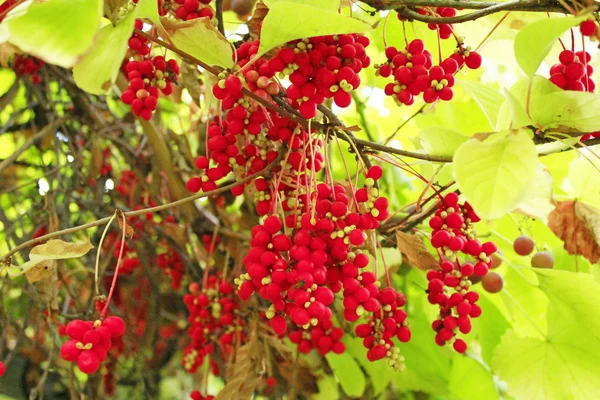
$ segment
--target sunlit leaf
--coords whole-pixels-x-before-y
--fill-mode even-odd
[[[539,218],[546,222],[549,213],[555,208],[555,202],[553,194],[554,180],[547,168],[542,163],[538,162],[536,170],[536,174],[531,185],[527,188],[522,200],[517,204],[517,211],[529,216]]]
[[[486,116],[492,129],[496,128],[499,112],[505,98],[499,91],[489,85],[474,81],[464,80],[460,80],[459,83],[463,88],[471,94]]]
[[[461,400],[479,400],[484,399],[489,400],[500,399],[491,372],[479,362],[472,358],[464,356],[458,356],[453,358],[452,368],[450,373],[449,388],[451,393]]]
[[[202,61],[210,65],[228,68],[233,67],[233,51],[231,46],[227,40],[212,24],[208,18],[199,18],[188,21],[173,23],[172,20],[165,20],[163,17],[163,25],[171,40],[177,48]]]
[[[471,139],[460,146],[453,157],[454,175],[455,179],[461,191],[480,216],[485,219],[497,219],[515,208],[524,197],[528,188],[535,176],[537,161],[537,155],[535,147],[528,134],[524,131],[518,131],[514,133],[490,135],[486,140]]]
[[[363,33],[373,29],[370,25],[360,20],[339,14],[333,11],[324,10],[318,7],[280,0],[271,7],[262,24],[260,47],[258,54],[263,54],[280,45],[293,40],[303,38],[326,35],[354,33]]]
[[[34,2],[24,15],[12,19],[7,23],[10,35],[9,41],[28,53],[36,56],[49,63],[68,68],[75,64],[78,58],[91,46],[100,27],[103,7],[103,0],[50,0],[45,2]]]
[[[520,337],[512,332],[507,333],[503,338],[495,353],[492,365],[494,372],[507,382],[509,391],[517,399],[537,399],[550,400],[600,398],[600,365],[597,361],[600,357],[600,340],[596,334],[600,328],[600,309],[596,306],[600,300],[600,287],[593,279],[591,275],[561,271],[543,270],[537,272],[541,288],[549,298],[548,313],[548,335],[544,338],[534,338]]]
[[[562,18],[545,18],[528,25],[519,32],[515,38],[514,45],[515,57],[520,67],[528,76],[532,77],[546,57],[561,35],[569,29],[579,24],[579,23],[587,17],[566,17]]]
[[[460,146],[462,144],[469,139],[467,136],[445,128],[432,127],[422,130],[419,134],[419,139],[422,146],[428,154],[451,157]]]
[[[356,360],[351,355],[347,353],[337,354],[330,353],[325,356],[334,374],[341,386],[343,390],[348,396],[355,397],[360,397],[364,392],[366,385],[366,381],[365,376]]]

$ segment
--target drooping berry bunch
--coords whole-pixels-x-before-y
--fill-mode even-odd
[[[399,51],[394,47],[385,48],[387,60],[384,64],[376,66],[378,74],[385,78],[393,76],[394,82],[387,84],[385,88],[386,95],[391,96],[399,104],[412,105],[418,95],[422,95],[425,103],[432,103],[439,99],[446,101],[452,100],[454,94],[452,88],[455,82],[454,75],[462,65],[466,64],[469,68],[476,69],[481,65],[481,58],[478,53],[468,50],[461,45],[456,53],[442,61],[440,65],[434,66],[431,53],[426,49],[423,40],[415,39],[408,44],[405,49]]]
[[[172,84],[177,81],[180,72],[178,62],[173,59],[167,60],[162,56],[150,56],[150,45],[146,39],[134,33],[129,42],[130,55],[126,59],[122,68],[126,74],[129,81],[128,88],[122,92],[121,99],[124,104],[130,105],[134,114],[146,120],[150,120],[157,106],[159,91],[168,96],[172,93]],[[143,29],[143,23],[138,19],[135,24],[137,29]]]
[[[184,296],[184,301],[189,311],[189,327],[187,333],[190,339],[189,345],[185,348],[182,364],[186,371],[195,372],[203,363],[205,357],[210,355],[212,368],[217,369],[216,357],[224,361],[234,347],[234,343],[243,343],[246,337],[245,322],[238,312],[240,306],[238,297],[235,293],[234,287],[228,282],[222,279],[220,275],[210,275],[206,281],[206,285],[203,286],[197,283],[190,284],[189,289],[190,293]]]
[[[591,56],[588,52],[580,51],[574,52],[570,50],[563,50],[559,56],[559,63],[553,65],[550,70],[550,81],[560,88],[566,90],[594,92],[595,88],[595,82],[591,77],[594,70],[590,63]]]
[[[450,7],[417,7],[416,10],[419,14],[426,16],[442,17],[447,18],[451,18],[456,16],[456,11],[461,9],[459,8],[455,9]],[[447,39],[451,37],[454,31],[453,25],[445,23],[428,23],[428,27],[430,30],[437,31],[440,39]],[[406,18],[401,15],[401,13],[397,13],[397,18],[401,21],[406,21]]]
[[[236,282],[241,299],[247,299],[256,291],[262,299],[271,303],[266,314],[275,333],[279,335],[288,334],[293,343],[297,343],[302,354],[316,348],[322,354],[343,352],[345,348],[341,340],[344,331],[333,326],[331,309],[335,293],[342,291],[345,320],[353,322],[363,317],[373,325],[372,339],[365,339],[365,346],[372,362],[388,356],[393,367],[400,367],[401,363],[390,337],[397,335],[405,341],[410,338],[405,315],[399,308],[405,304],[403,297],[390,288],[381,289],[374,272],[364,270],[369,266],[369,257],[364,253],[366,234],[389,216],[387,199],[380,197],[375,183],[382,177],[382,169],[376,165],[368,171],[363,187],[355,191],[336,184],[318,183],[312,190],[300,178],[295,181],[299,184],[268,189],[268,183],[263,180],[259,181],[264,192],[271,192],[272,200],[261,200],[273,203],[275,197],[280,198],[285,217],[285,228],[280,216],[270,215],[252,230],[251,248],[244,259],[246,271]],[[297,178],[310,176],[290,169],[290,175],[296,174]],[[387,350],[381,356],[378,345]],[[382,328],[385,319],[388,327]]]
[[[325,99],[332,98],[336,105],[343,108],[348,107],[352,100],[351,92],[357,89],[360,84],[359,72],[370,65],[370,59],[367,55],[365,49],[370,43],[367,37],[354,34],[315,37],[291,42],[277,51],[276,55],[270,59],[268,64],[271,70],[283,77],[289,77],[291,84],[287,90],[287,96],[303,117],[307,119],[316,117],[317,106],[323,103]]]
[[[191,400],[213,400],[214,398],[215,397],[211,395],[203,396],[200,391],[196,390],[195,390],[191,392],[190,395]]]
[[[178,19],[185,20],[191,20],[199,18],[207,17],[208,19],[212,19],[214,15],[214,11],[209,5],[212,0],[173,0],[171,1],[163,1],[163,8],[166,10],[170,9]]]
[[[41,77],[39,74],[39,70],[46,64],[41,60],[32,56],[20,54],[15,54],[13,61],[13,68],[17,76],[26,77],[30,77],[32,84],[39,84],[41,81]]]
[[[477,238],[472,225],[480,220],[468,203],[459,203],[459,196],[455,193],[448,193],[438,204],[438,208],[434,216],[430,219],[429,224],[432,229],[431,245],[437,250],[440,262],[440,270],[432,270],[427,273],[428,285],[428,299],[430,303],[440,306],[440,314],[431,326],[436,332],[436,343],[441,346],[450,343],[458,353],[462,353],[466,351],[467,346],[464,340],[456,337],[459,333],[466,334],[471,331],[471,325],[470,318],[478,318],[483,310],[476,303],[479,298],[477,292],[471,290],[471,276],[481,277],[485,276],[492,265],[492,255],[498,250],[493,242],[481,243]],[[461,262],[459,257],[461,253],[472,258],[473,262]]]
[[[75,361],[82,372],[90,375],[99,369],[101,362],[105,360],[112,345],[112,341],[121,337],[125,332],[125,324],[121,318],[112,316],[101,320],[92,321],[74,320],[68,323],[66,327],[66,334],[70,339],[61,346],[60,355],[63,360],[71,362]]]

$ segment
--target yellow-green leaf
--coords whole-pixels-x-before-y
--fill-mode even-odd
[[[74,65],[79,57],[91,46],[100,27],[103,7],[103,0],[50,0],[42,2],[33,2],[24,15],[8,20],[9,41],[23,50],[49,63],[68,68]]]
[[[490,135],[483,141],[473,138],[461,145],[454,155],[453,162],[454,177],[461,191],[481,218],[488,219],[495,219],[501,217],[515,208],[524,197],[535,176],[537,163],[537,152],[531,139],[525,131],[517,131],[509,133],[498,133]]]
[[[199,18],[189,21],[179,22],[175,24],[172,21],[163,19],[163,25],[172,42],[177,48],[210,65],[226,68],[231,68],[233,65],[233,51],[231,45],[227,40],[212,24],[208,18]]]
[[[588,17],[576,17],[550,18],[542,17],[544,18],[528,25],[519,32],[515,38],[514,45],[515,58],[523,71],[530,77],[534,75],[545,58],[551,50],[553,45],[557,44],[557,39],[565,32],[569,29],[577,25]]]
[[[419,140],[424,149],[428,154],[435,155],[452,157],[457,149],[470,138],[466,136],[451,130],[439,127],[431,127],[423,130],[419,133]]]
[[[370,25],[358,19],[342,15],[336,12],[305,4],[281,0],[275,3],[270,9],[262,24],[260,48],[258,54],[263,54],[272,49],[287,42],[298,39],[317,36],[338,34],[363,33],[373,29]]]

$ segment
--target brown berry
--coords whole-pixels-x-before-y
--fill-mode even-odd
[[[535,268],[539,268],[552,269],[554,265],[554,261],[553,257],[550,253],[546,252],[537,252],[531,259],[531,266]]]
[[[520,236],[515,239],[513,244],[513,248],[516,254],[523,256],[529,255],[533,252],[534,248],[534,243],[532,239],[526,236]]]
[[[503,279],[498,273],[494,272],[489,272],[481,279],[482,286],[487,292],[492,293],[497,293],[502,290],[503,286]]]

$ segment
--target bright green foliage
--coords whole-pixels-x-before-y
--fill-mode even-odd
[[[443,128],[431,127],[433,128],[426,128],[420,132],[419,137],[420,142],[424,149],[428,154],[451,157],[460,146],[463,143],[468,140],[468,137],[457,132]]]
[[[489,85],[483,84],[480,82],[465,80],[459,80],[458,85],[463,87],[468,92],[469,92],[480,107],[489,121],[491,129],[495,128],[498,122],[498,116],[505,97],[497,90]]]
[[[600,397],[600,365],[597,361],[600,356],[600,341],[596,334],[600,326],[600,313],[597,305],[600,300],[600,286],[594,282],[590,275],[558,271],[538,271],[540,286],[550,300],[548,307],[548,332],[546,338],[533,338],[521,337],[512,332],[506,333],[496,351],[492,365],[496,373],[508,382],[511,392],[519,399],[583,399]]]
[[[498,393],[491,372],[483,364],[472,358],[465,356],[456,356],[454,358],[450,375],[449,389],[451,394],[462,400],[482,400],[480,399],[490,400],[499,399]]]
[[[64,67],[71,67],[76,63],[78,58],[86,52],[93,42],[100,25],[102,14],[103,2],[99,0],[50,0],[46,2],[37,2],[32,4],[24,15],[12,19],[7,22],[10,36],[9,41],[23,50],[40,58],[47,62]]]
[[[529,185],[535,176],[537,157],[537,153],[528,133],[524,131],[494,134],[482,141],[474,138],[464,143],[456,152],[454,156],[454,177],[461,191],[477,211],[480,216],[485,219],[494,219],[502,216],[516,207],[523,198]]]
[[[600,167],[600,162],[591,154],[586,152],[575,159],[570,165],[568,176],[563,185],[564,190],[571,196],[581,201],[594,205],[600,204],[600,180],[596,179],[590,179],[590,176],[594,176],[598,171]]]
[[[521,200],[516,208],[526,215],[542,219],[542,220],[546,221],[549,213],[554,209],[555,203],[553,193],[554,179],[546,167],[542,163],[538,162],[534,178],[531,185],[527,188],[522,200]]]
[[[360,397],[364,392],[366,385],[366,380],[365,376],[356,360],[348,353],[346,352],[342,354],[335,354],[331,353],[326,356],[326,358],[332,370],[334,375],[340,384],[343,390],[348,396],[355,397]]]
[[[531,115],[534,121],[544,129],[563,127],[567,127],[579,132],[593,132],[600,129],[600,115],[597,110],[600,109],[600,99],[597,94],[585,92],[565,91],[558,91],[541,97],[540,96],[536,107],[531,107]]]
[[[73,68],[73,76],[78,86],[88,92],[95,94],[101,94],[106,92],[115,81],[118,75],[121,64],[127,50],[127,42],[134,28],[134,24],[137,14],[137,9],[128,15],[115,26],[108,24],[101,29],[96,43]],[[100,64],[96,60],[101,59],[107,60]],[[141,3],[148,0],[140,0]]]
[[[284,1],[290,3],[296,3],[306,5],[317,8],[330,11],[337,11],[340,6],[340,1],[336,0],[264,0],[263,2],[270,8],[272,8],[274,4],[280,1]]]
[[[517,35],[514,42],[515,57],[522,70],[530,77],[534,75],[558,39],[564,32],[573,27],[578,25],[586,17],[568,18],[545,18],[527,25]]]
[[[360,20],[313,6],[280,0],[272,6],[262,24],[260,48],[257,55],[261,55],[281,44],[297,39],[325,35],[352,33],[363,33],[372,29],[370,25]]]
[[[170,33],[170,39],[177,48],[192,56],[201,60],[209,65],[229,68],[233,66],[232,47],[223,35],[212,26],[207,18],[200,18],[189,22],[183,23],[172,33]]]

